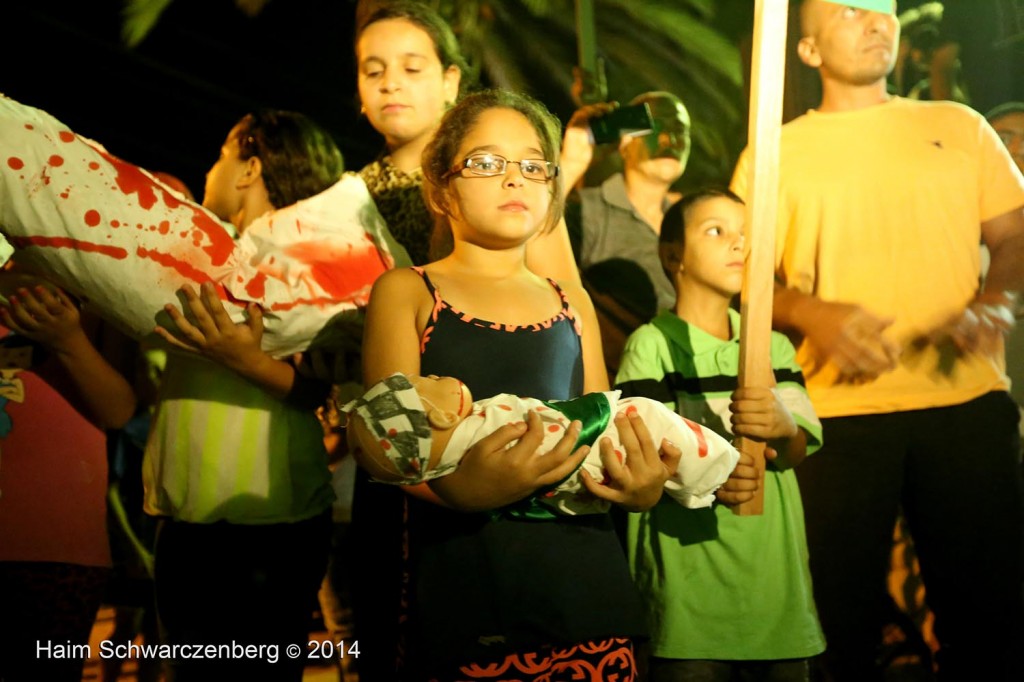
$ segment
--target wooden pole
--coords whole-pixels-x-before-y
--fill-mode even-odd
[[[575,0],[575,10],[578,66],[583,87],[579,98],[583,104],[590,104],[607,101],[608,93],[603,61],[597,54],[596,31],[593,0]]]
[[[746,214],[746,243],[745,274],[741,297],[741,314],[739,386],[774,386],[770,349],[775,253],[775,225],[778,213],[778,174],[780,135],[784,86],[788,0],[756,0],[751,69],[751,95],[748,137],[750,156]],[[736,443],[740,451],[753,455],[759,474],[759,485],[754,499],[732,507],[737,515],[760,515],[763,509],[765,459],[763,443],[740,437]]]

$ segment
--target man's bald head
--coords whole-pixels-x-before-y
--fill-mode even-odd
[[[797,46],[797,54],[805,64],[819,71],[824,85],[853,86],[873,86],[883,82],[895,64],[896,49],[899,38],[899,23],[894,13],[895,3],[891,0],[852,0],[846,3],[829,0],[801,0],[800,11],[802,37]]]
[[[799,5],[801,37],[815,36],[820,29],[823,12],[829,9],[829,5],[841,5],[845,3],[835,0],[798,0]],[[871,7],[880,3],[859,3],[855,2],[852,6]],[[896,6],[896,0],[892,0],[891,12],[895,14]]]
[[[802,37],[814,36],[819,29],[821,20],[820,17],[820,9],[819,5],[823,4],[823,0],[800,0],[799,5],[800,27]]]

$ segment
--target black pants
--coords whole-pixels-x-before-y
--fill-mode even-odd
[[[868,682],[881,679],[875,661],[880,642],[893,529],[899,505],[903,507],[919,557],[927,602],[935,615],[935,633],[942,649],[937,656],[940,680],[1021,680],[1019,651],[1024,639],[1024,531],[1018,409],[1006,392],[993,392],[959,406],[876,415],[823,419],[824,447],[797,468],[805,512],[815,598],[828,647],[821,659],[829,679]]]
[[[156,605],[165,645],[186,645],[187,652],[168,662],[175,682],[226,679],[301,681],[308,651],[309,626],[317,601],[317,592],[325,572],[331,532],[330,512],[305,521],[287,524],[245,525],[224,523],[194,524],[164,519],[157,533],[155,564]],[[195,659],[192,655],[195,645],[224,645],[227,655],[218,652],[214,658]],[[258,655],[235,655],[241,647],[265,645]],[[299,656],[293,658],[288,655],[288,645],[298,645]]]
[[[797,659],[762,661],[728,661],[651,658],[648,682],[809,682],[809,667],[807,659]]]
[[[91,632],[110,572],[110,568],[51,562],[0,562],[0,682],[81,682]]]
[[[399,487],[373,482],[363,469],[358,468],[356,474],[349,544],[353,561],[351,566],[353,623],[355,638],[360,641],[362,651],[357,662],[360,682],[398,682],[407,679],[405,650],[408,612],[407,595],[403,592],[407,585],[408,547],[404,540],[406,532],[406,493]]]

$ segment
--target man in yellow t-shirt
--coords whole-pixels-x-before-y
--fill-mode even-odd
[[[1002,337],[1012,324],[1011,305],[1024,280],[1024,179],[983,117],[964,106],[948,102],[916,102],[887,95],[886,77],[893,67],[899,35],[894,2],[805,0],[801,5],[800,59],[820,73],[824,93],[820,106],[783,127],[780,166],[780,204],[776,248],[777,281],[773,322],[798,338],[798,356],[815,409],[822,418],[825,446],[797,471],[805,508],[815,598],[828,644],[822,663],[833,680],[879,680],[875,659],[881,639],[886,575],[896,512],[902,504],[919,553],[929,603],[935,614],[942,679],[1024,679],[1014,658],[1024,628],[1022,487],[1017,410],[1008,393]],[[745,151],[734,174],[733,189],[746,194],[748,156]],[[983,281],[978,244],[988,246],[992,262]]]

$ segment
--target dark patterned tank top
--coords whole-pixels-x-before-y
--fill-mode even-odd
[[[456,309],[445,302],[422,269],[412,268],[421,275],[434,300],[432,313],[421,339],[421,373],[457,377],[467,385],[476,401],[502,393],[509,393],[549,400],[562,400],[580,395],[583,387],[582,349],[578,325],[564,293],[553,281],[552,286],[561,299],[561,309],[553,318],[532,325],[516,326],[490,322],[475,318]]]
[[[640,601],[629,574],[625,557],[608,515],[592,515],[533,521],[493,512],[477,514],[459,513],[410,498],[410,516],[412,656],[428,662],[460,662],[548,645],[575,643],[606,636],[635,636],[645,632]],[[550,282],[562,301],[561,310],[553,318],[528,326],[511,326],[475,319],[451,307],[421,269],[416,268],[436,302],[421,345],[421,373],[454,376],[466,383],[477,400],[505,392],[551,400],[577,397],[583,388],[582,349],[578,324],[562,289]]]

